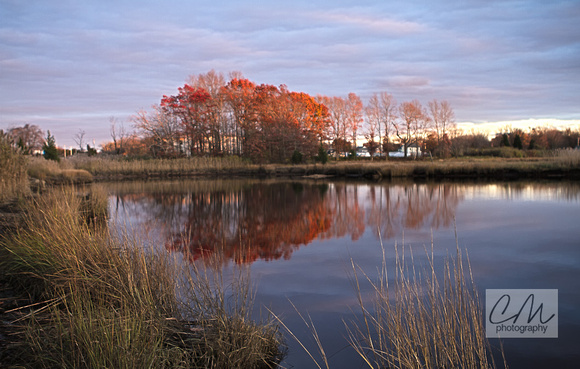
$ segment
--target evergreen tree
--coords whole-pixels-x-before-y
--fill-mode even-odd
[[[523,145],[519,134],[516,134],[514,138],[514,140],[513,147],[517,149],[523,149]]]
[[[502,139],[501,146],[509,147],[511,146],[509,142],[508,134],[506,133],[505,132],[502,136]]]
[[[291,160],[292,164],[298,164],[302,163],[303,159],[303,155],[297,150],[295,150],[292,155]]]
[[[46,160],[53,160],[58,162],[60,159],[58,155],[58,151],[56,145],[54,136],[50,135],[50,131],[47,131],[47,135],[46,140],[42,147],[44,152],[43,155]]]
[[[328,161],[328,154],[323,145],[321,143],[318,150],[318,156],[317,154],[316,160],[322,163],[322,164],[326,164]]]

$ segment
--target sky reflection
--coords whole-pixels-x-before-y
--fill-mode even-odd
[[[217,256],[226,270],[237,263],[250,267],[252,278],[257,287],[257,306],[266,306],[278,313],[300,338],[308,342],[311,337],[292,304],[302,313],[311,316],[325,343],[325,349],[332,355],[331,368],[357,368],[361,363],[352,350],[344,348],[344,320],[356,317],[356,297],[352,283],[352,260],[373,279],[381,265],[382,251],[378,235],[380,230],[388,267],[394,266],[396,244],[400,253],[404,243],[407,256],[411,245],[417,268],[426,265],[425,248],[430,252],[432,239],[437,273],[442,273],[445,256],[456,255],[455,227],[460,248],[468,253],[474,278],[482,296],[487,288],[555,288],[559,290],[559,339],[509,339],[503,341],[511,368],[529,368],[540,362],[550,362],[555,367],[574,367],[580,356],[576,351],[579,344],[580,310],[580,185],[576,183],[512,183],[490,184],[442,183],[404,183],[228,181],[186,181],[125,184],[111,184],[112,222],[126,222],[150,235],[150,246],[184,255],[185,260],[202,262],[205,255]],[[290,355],[285,362],[286,367],[313,367],[312,361],[291,341]],[[370,302],[372,295],[369,285],[361,287],[366,302]]]

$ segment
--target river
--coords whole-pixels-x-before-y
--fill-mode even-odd
[[[172,253],[188,263],[203,263],[212,256],[228,274],[237,266],[249,268],[256,291],[256,310],[266,307],[276,313],[300,340],[317,356],[313,336],[299,314],[313,321],[332,368],[363,368],[361,360],[347,343],[345,323],[358,316],[357,296],[353,284],[353,263],[372,278],[377,275],[383,259],[383,248],[387,265],[394,265],[395,252],[412,252],[417,268],[427,265],[426,252],[433,255],[437,270],[442,271],[445,258],[456,254],[456,244],[468,256],[473,276],[483,303],[486,289],[558,289],[558,338],[505,338],[502,342],[509,368],[553,367],[576,368],[580,358],[580,251],[580,182],[430,183],[398,182],[242,180],[205,180],[126,182],[104,184],[110,195],[110,223],[133,229],[146,240],[145,247]],[[288,336],[289,353],[282,365],[287,368],[307,368],[316,366],[297,342]],[[365,299],[373,298],[368,285],[360,288]],[[499,346],[499,339],[491,338],[492,345]]]

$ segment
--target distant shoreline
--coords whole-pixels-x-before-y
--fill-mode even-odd
[[[334,161],[324,164],[263,164],[252,164],[229,158],[199,158],[132,160],[113,158],[84,158],[62,163],[57,166],[41,158],[30,163],[28,173],[33,180],[42,181],[48,184],[77,183],[150,179],[209,178],[306,178],[317,180],[336,178],[364,179],[373,181],[400,179],[427,180],[493,180],[504,181],[525,179],[530,180],[580,180],[580,150],[569,150],[563,154],[551,157],[529,158],[479,158],[402,160],[398,159],[383,161],[357,160],[351,161]]]

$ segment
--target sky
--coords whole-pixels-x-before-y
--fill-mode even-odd
[[[314,95],[343,96],[353,91],[365,101],[375,92],[390,92],[399,103],[417,98],[423,105],[434,99],[449,101],[455,112],[456,121],[470,127],[540,124],[580,126],[580,1],[538,0],[519,1],[503,0],[405,0],[268,1],[230,0],[223,1],[75,0],[0,0],[0,130],[29,123],[51,131],[59,145],[74,145],[74,136],[81,130],[86,132],[85,141],[99,144],[110,140],[110,118],[114,117],[127,130],[131,130],[131,117],[142,109],[150,110],[164,95],[175,94],[190,76],[214,70],[226,75],[236,70],[257,84],[287,85],[289,89]]]

